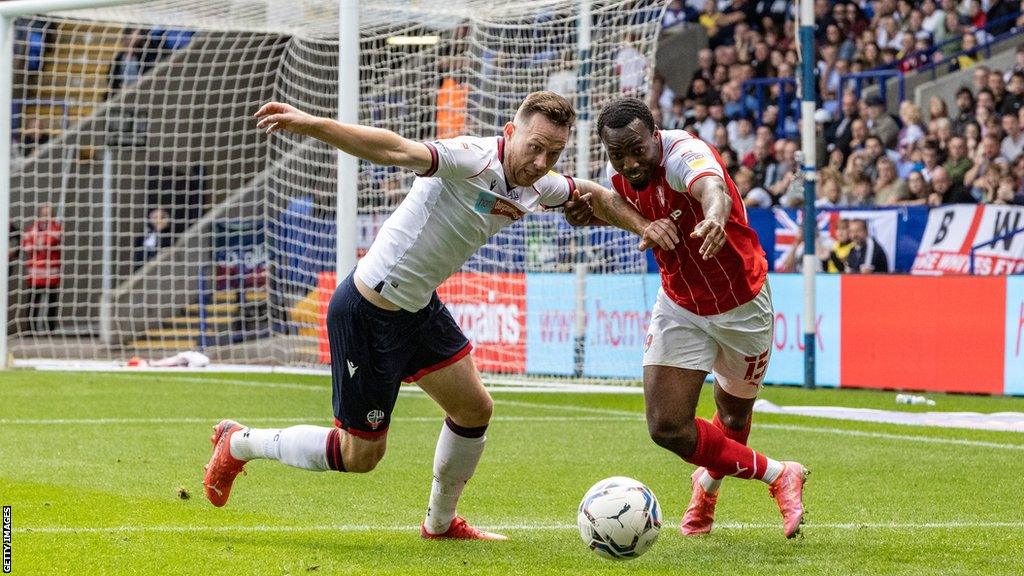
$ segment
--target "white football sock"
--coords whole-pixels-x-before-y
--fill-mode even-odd
[[[433,479],[427,514],[424,524],[427,531],[432,534],[440,534],[446,532],[455,517],[457,502],[467,482],[473,475],[485,446],[486,436],[475,438],[466,438],[458,435],[445,423],[442,427],[435,453],[433,472]]]
[[[245,428],[233,434],[229,446],[231,454],[234,458],[246,461],[261,458],[277,460],[287,465],[308,470],[319,471],[329,470],[326,452],[327,436],[333,428],[307,425],[300,425],[282,429],[263,429]]]
[[[767,459],[767,466],[766,471],[761,479],[764,483],[770,484],[776,480],[782,472],[785,466],[781,462],[768,458]]]
[[[714,494],[718,492],[722,483],[722,479],[716,479],[711,476],[706,469],[705,469],[699,479],[700,484],[706,493],[710,494]]]

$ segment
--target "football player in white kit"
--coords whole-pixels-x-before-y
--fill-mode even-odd
[[[225,505],[234,479],[249,459],[267,458],[312,471],[370,472],[384,456],[389,422],[402,381],[415,381],[447,413],[436,448],[432,488],[421,534],[424,538],[502,540],[506,537],[476,529],[456,514],[456,505],[482,454],[493,405],[469,354],[472,347],[434,291],[495,233],[527,213],[545,207],[559,207],[585,193],[605,190],[601,186],[551,172],[567,142],[576,115],[570,102],[551,92],[530,93],[498,138],[461,137],[431,142],[414,142],[386,130],[314,117],[284,103],[267,103],[255,114],[259,127],[269,134],[281,130],[311,136],[372,163],[411,169],[418,175],[408,196],[382,227],[367,254],[334,293],[326,315],[331,355],[335,428],[302,425],[281,429],[252,429],[227,419],[214,426],[214,450],[204,478],[205,494],[216,507]],[[634,211],[620,211],[614,224],[642,235],[641,247],[655,243],[669,250],[678,240],[674,227],[661,223],[652,224]]]

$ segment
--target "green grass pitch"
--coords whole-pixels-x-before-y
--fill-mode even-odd
[[[459,509],[472,523],[501,530],[512,538],[504,543],[423,541],[418,534],[428,495],[434,445],[441,423],[441,411],[420,392],[403,393],[396,409],[386,459],[371,475],[305,472],[267,461],[252,462],[236,482],[228,506],[217,510],[202,496],[202,468],[209,456],[211,425],[224,416],[255,426],[330,425],[330,386],[327,377],[281,375],[0,372],[0,504],[13,506],[13,574],[139,575],[174,574],[530,575],[601,574],[853,575],[1018,575],[1024,572],[1024,438],[1021,434],[869,424],[789,416],[756,415],[750,445],[776,458],[801,460],[812,472],[805,495],[808,521],[802,539],[784,540],[777,508],[761,482],[727,479],[720,496],[716,527],[708,537],[683,538],[676,529],[689,495],[690,466],[655,446],[647,437],[640,395],[494,392],[495,414],[485,455]],[[659,541],[642,559],[618,563],[600,559],[584,547],[575,528],[576,507],[584,491],[595,481],[611,475],[629,475],[649,484],[662,503],[665,521]],[[783,405],[823,404],[894,409],[893,393],[767,388],[761,396]],[[939,411],[1024,411],[1024,399],[934,395]],[[699,413],[709,417],[714,405],[707,389]]]

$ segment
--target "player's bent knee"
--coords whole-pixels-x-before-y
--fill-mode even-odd
[[[493,413],[493,399],[486,393],[480,399],[466,406],[459,409],[457,413],[449,413],[450,418],[458,425],[467,428],[474,428],[488,425]]]
[[[741,414],[734,413],[730,414],[719,412],[719,419],[725,427],[734,430],[743,430],[747,426],[751,415],[749,411],[748,412]]]
[[[697,442],[695,427],[677,419],[665,418],[656,418],[648,421],[649,435],[656,444],[666,449],[681,455],[689,455],[695,450]]]
[[[345,471],[353,473],[366,473],[372,471],[383,458],[386,452],[386,442],[384,438],[370,441],[355,439],[349,436],[349,441],[343,452],[343,462]]]

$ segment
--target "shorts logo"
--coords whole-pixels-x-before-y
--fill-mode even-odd
[[[383,411],[379,410],[373,410],[368,413],[366,418],[368,423],[373,430],[376,430],[384,420],[385,415]]]
[[[644,350],[645,352],[649,351],[650,348],[652,344],[653,339],[653,335],[649,333],[646,337],[645,341]]]

